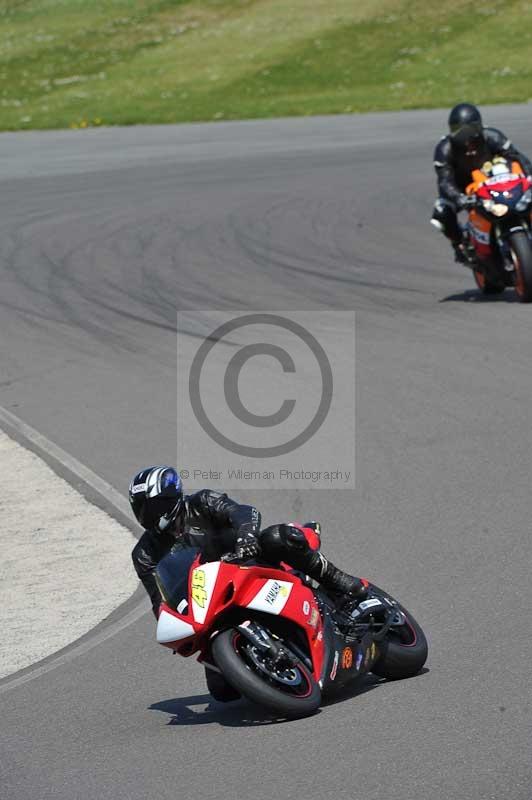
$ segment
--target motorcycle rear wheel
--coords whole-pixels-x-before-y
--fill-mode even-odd
[[[398,603],[398,607],[406,617],[406,624],[400,627],[391,628],[383,644],[378,644],[383,653],[370,670],[375,674],[389,680],[395,680],[409,678],[419,673],[426,661],[428,654],[428,644],[423,630],[408,610]],[[376,593],[389,597],[390,595],[374,586]]]
[[[509,242],[512,259],[514,264],[515,274],[515,289],[520,302],[527,303],[532,301],[532,248],[527,234],[523,231],[517,231],[511,234]]]
[[[286,718],[293,719],[309,716],[317,711],[321,703],[321,689],[305,664],[298,662],[293,668],[295,680],[299,681],[292,690],[288,682],[284,688],[276,688],[273,679],[269,681],[266,673],[256,668],[256,653],[252,653],[253,645],[245,639],[239,631],[231,628],[220,633],[215,639],[212,645],[212,653],[215,661],[228,683],[250,700]]]

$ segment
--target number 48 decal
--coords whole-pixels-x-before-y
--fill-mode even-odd
[[[191,591],[193,600],[199,607],[204,609],[207,598],[207,592],[205,588],[206,577],[205,572],[201,569],[195,569],[192,576]]]

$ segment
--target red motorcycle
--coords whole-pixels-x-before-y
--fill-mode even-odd
[[[474,198],[464,236],[466,243],[466,256],[474,274],[477,285],[484,294],[498,294],[509,286],[514,286],[520,302],[532,302],[532,233],[531,228],[532,182],[523,173],[520,165],[497,156],[492,162],[486,162],[480,170],[473,171],[471,184],[466,188],[466,193]]]
[[[237,563],[229,555],[219,561],[203,563],[199,551],[191,547],[172,551],[157,567],[156,579],[163,598],[157,625],[157,642],[186,657],[198,653],[198,661],[219,672],[236,691],[250,700],[285,718],[305,717],[316,712],[324,695],[334,687],[342,686],[370,672],[388,679],[406,678],[417,674],[426,661],[428,648],[424,633],[411,614],[387,593],[367,581],[368,598],[349,614],[336,609],[331,599],[302,575],[281,567],[275,568],[255,562]]]

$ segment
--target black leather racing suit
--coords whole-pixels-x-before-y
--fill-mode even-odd
[[[233,550],[238,537],[259,532],[261,516],[255,507],[237,503],[224,494],[206,489],[185,497],[183,531],[179,535],[168,532],[161,533],[154,530],[146,530],[133,550],[132,557],[135,569],[150,597],[156,616],[161,601],[161,597],[154,578],[154,571],[160,560],[169,553],[178,540],[188,546],[201,548],[205,561],[217,560],[222,555]]]
[[[450,135],[444,136],[437,144],[434,154],[434,165],[438,180],[439,197],[435,205],[432,219],[441,225],[443,233],[454,243],[461,241],[462,233],[457,220],[457,202],[471,180],[472,170],[481,168],[483,164],[497,155],[519,162],[527,175],[532,175],[532,162],[516,148],[504,133],[497,129],[484,126],[484,143],[475,154],[468,155],[466,151],[455,146]]]
[[[283,562],[317,580],[326,591],[339,598],[348,597],[362,599],[365,595],[365,587],[362,581],[340,570],[317,550],[312,548],[302,532],[296,527],[289,525],[273,525],[260,531],[261,515],[253,506],[239,504],[224,494],[208,489],[204,489],[185,497],[183,528],[178,534],[153,530],[146,530],[133,550],[132,557],[135,569],[150,597],[155,615],[158,615],[161,598],[154,576],[156,566],[177,542],[200,548],[205,561],[217,560],[224,554],[234,551],[237,540],[254,536],[259,543],[261,558],[273,565]]]

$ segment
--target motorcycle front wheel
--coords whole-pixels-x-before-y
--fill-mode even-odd
[[[228,683],[250,700],[286,718],[294,719],[309,716],[317,711],[321,702],[321,690],[313,675],[306,665],[300,661],[294,664],[279,664],[269,660],[267,654],[257,648],[236,629],[231,628],[220,633],[215,639],[212,645],[212,653],[215,661]]]
[[[473,270],[473,272],[476,284],[480,291],[485,295],[490,295],[499,294],[503,292],[505,288],[504,283],[496,281],[487,277],[483,271],[479,270]]]
[[[511,233],[509,241],[511,255],[515,271],[515,287],[516,293],[520,301],[528,303],[532,301],[532,249],[529,238],[523,230]]]

